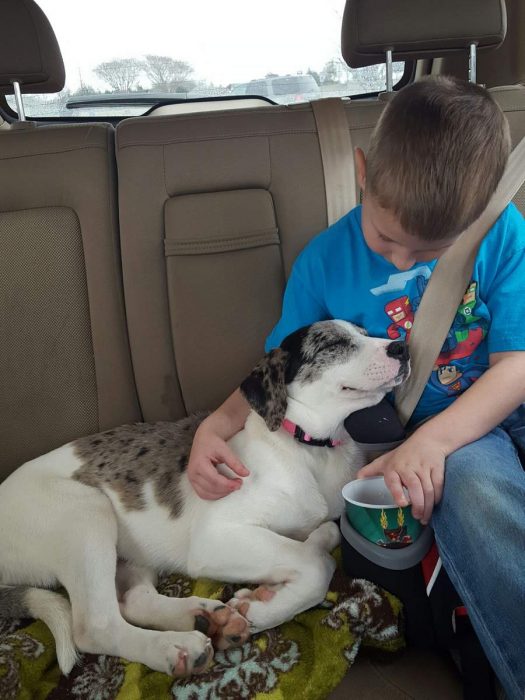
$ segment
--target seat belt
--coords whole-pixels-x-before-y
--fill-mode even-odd
[[[356,206],[357,202],[353,147],[343,102],[340,98],[327,98],[311,102],[313,112],[317,127],[324,175],[328,226],[334,223]]]
[[[409,379],[397,388],[395,394],[396,409],[403,424],[408,422],[424,390],[466,290],[470,281],[476,257],[483,238],[515,195],[525,180],[525,137],[516,147],[510,155],[507,166],[498,186],[484,211],[476,221],[461,234],[457,240],[439,259],[432,273],[415,316],[408,343],[410,351],[412,370]]]

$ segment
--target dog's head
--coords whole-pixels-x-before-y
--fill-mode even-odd
[[[369,337],[363,330],[345,321],[331,320],[318,322],[300,329],[289,335],[278,348],[265,355],[241,385],[241,391],[255,411],[263,417],[269,429],[275,432],[282,423],[288,408],[293,406],[294,421],[313,434],[332,435],[348,414],[376,404],[394,387],[406,379],[410,371],[408,350],[405,343]]]

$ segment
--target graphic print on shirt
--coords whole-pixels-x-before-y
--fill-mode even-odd
[[[477,295],[478,287],[477,282],[472,279],[466,290],[436,362],[429,383],[441,393],[451,396],[460,394],[479,378],[485,369],[482,365],[476,362],[475,352],[487,334],[488,326],[487,319],[476,314]],[[393,340],[409,340],[414,318],[431,273],[430,267],[425,266],[411,271],[390,275],[387,283],[369,290],[375,297],[395,293],[395,297],[386,302],[383,307],[389,322],[386,328],[386,336]]]
[[[416,287],[416,295],[411,299],[406,293],[386,303],[384,309],[391,322],[387,329],[387,336],[393,340],[403,340],[408,341],[414,320],[414,316],[431,273],[431,269],[426,266],[409,271],[390,275],[387,283],[369,291],[376,297],[391,292],[404,291],[409,284]]]

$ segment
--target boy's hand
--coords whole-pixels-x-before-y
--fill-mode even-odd
[[[426,441],[422,442],[415,433],[400,446],[376,459],[358,472],[357,478],[371,477],[382,474],[389,489],[397,505],[401,507],[408,505],[402,486],[408,490],[413,516],[425,525],[429,522],[434,504],[440,501],[443,489],[445,464],[445,452],[438,444]]]
[[[195,490],[200,497],[207,500],[215,500],[223,497],[240,488],[242,484],[242,479],[231,479],[219,473],[216,468],[217,464],[224,463],[240,477],[248,476],[249,472],[230,449],[225,441],[214,433],[205,431],[200,433],[198,429],[194,438],[187,469],[189,480]]]

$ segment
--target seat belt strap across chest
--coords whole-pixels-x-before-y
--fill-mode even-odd
[[[515,195],[525,180],[525,137],[511,153],[506,169],[498,186],[484,211],[476,221],[460,235],[456,242],[440,257],[433,271],[416,313],[409,340],[412,371],[408,380],[396,390],[396,409],[401,420],[405,425],[409,420],[425,388],[471,278],[477,254],[483,238]]]

